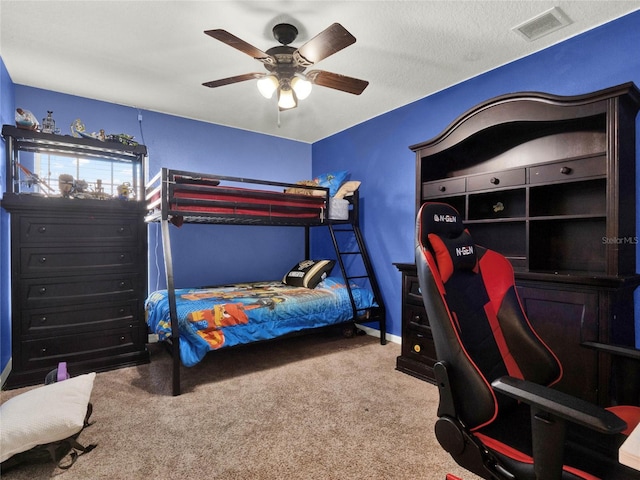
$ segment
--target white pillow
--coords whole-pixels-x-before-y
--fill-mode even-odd
[[[9,399],[0,406],[0,462],[3,462],[14,455],[29,450],[35,446],[65,439],[79,432],[83,427],[96,373],[90,373],[33,389]]]
[[[359,187],[361,183],[360,181],[348,181],[343,183],[335,194],[334,198],[338,199],[342,199],[346,196],[353,194]]]

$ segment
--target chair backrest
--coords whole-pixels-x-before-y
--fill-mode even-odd
[[[495,419],[501,408],[509,408],[513,401],[503,396],[497,398],[491,386],[493,380],[506,374],[547,385],[560,381],[562,369],[556,357],[533,330],[521,306],[515,286],[513,269],[509,261],[499,253],[476,245],[456,209],[445,203],[425,203],[420,209],[416,223],[416,263],[422,295],[434,340],[437,359],[446,363],[451,375],[450,380],[453,392],[461,392],[454,400],[458,417],[472,430],[488,425]]]

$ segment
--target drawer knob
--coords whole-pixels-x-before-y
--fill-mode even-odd
[[[40,323],[45,323],[47,322],[47,318],[46,316],[42,316],[40,319]]]
[[[120,289],[121,288],[125,288],[126,287],[126,283],[125,281],[121,281],[119,284]]]
[[[125,232],[125,227],[122,226],[117,229],[117,231],[120,235],[121,234]]]
[[[413,347],[414,352],[419,353],[420,353],[421,349],[421,346],[419,344],[415,344]]]
[[[420,323],[421,321],[421,317],[418,315],[416,315],[414,316],[414,320],[416,323]]]
[[[40,257],[39,262],[41,263],[45,263],[47,259],[45,258],[47,257]]]
[[[441,184],[438,188],[439,191],[441,192],[445,192],[446,190],[446,186],[442,185]]]
[[[41,226],[38,228],[38,232],[42,234],[46,233],[46,229],[47,230],[45,226]]]
[[[569,167],[563,166],[565,167],[561,167],[560,172],[560,173],[564,175],[570,175],[568,174],[572,173],[572,169]]]
[[[494,185],[498,185],[500,182],[499,178],[495,177],[491,177],[490,179],[490,183]]]
[[[120,340],[123,344],[126,340],[126,337],[125,336],[121,336],[120,339]]]
[[[121,259],[119,260],[125,260],[126,256],[125,254],[120,254],[119,258]]]
[[[120,308],[118,311],[119,316],[120,315],[124,315],[125,311],[125,309],[124,308]]]
[[[45,348],[44,346],[41,350],[42,355],[43,354],[46,354],[47,350],[46,346]]]
[[[44,295],[47,291],[46,287],[42,287],[39,289],[39,293],[42,295]]]

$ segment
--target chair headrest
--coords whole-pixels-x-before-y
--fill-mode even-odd
[[[464,227],[461,216],[455,208],[447,204],[439,203],[425,203],[420,209],[417,228],[419,241],[423,249],[429,246],[434,255],[442,281],[446,283],[454,272],[463,270],[472,271],[477,271],[477,262],[476,249],[472,238],[468,230]]]
[[[463,232],[465,228],[462,221],[462,218],[457,210],[450,205],[442,203],[435,203],[428,202],[423,205],[419,217],[423,235],[422,241],[427,234],[432,233],[444,238],[453,238],[457,237]]]

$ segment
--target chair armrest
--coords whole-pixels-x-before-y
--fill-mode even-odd
[[[597,342],[583,342],[581,345],[585,347],[592,348],[612,355],[624,357],[629,358],[640,361],[640,350],[630,347],[621,346],[608,344]]]
[[[507,376],[503,376],[492,383],[493,388],[497,391],[523,402],[535,408],[572,422],[603,433],[612,434],[622,432],[627,426],[625,422],[613,413],[584,400],[535,383]]]

